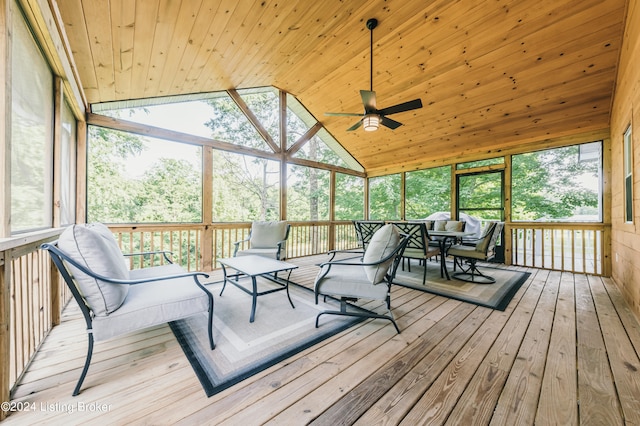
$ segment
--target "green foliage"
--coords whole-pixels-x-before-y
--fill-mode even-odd
[[[222,221],[279,220],[279,201],[280,197],[279,184],[279,163],[274,161],[249,156],[218,151],[214,150],[213,189],[213,221]]]
[[[136,208],[134,200],[140,189],[139,182],[132,181],[124,178],[125,161],[129,156],[140,154],[144,147],[140,138],[126,133],[98,127],[89,126],[87,185],[88,189],[87,212],[89,222],[98,221],[113,223],[133,222],[136,215]]]
[[[586,211],[596,215],[599,203],[599,189],[592,183],[597,181],[601,165],[599,161],[580,161],[578,145],[567,147],[516,155],[512,157],[512,215],[514,220],[550,220],[567,218],[581,211]]]
[[[442,167],[434,168],[410,172],[406,173],[405,187],[405,207],[407,219],[419,219],[424,218],[435,212],[450,211],[451,185],[451,166],[444,166]]]
[[[364,179],[355,176],[337,173],[336,178],[335,211],[335,220],[353,220],[364,219]]]
[[[329,220],[329,185],[330,173],[324,170],[308,167],[293,165],[288,165],[288,180],[287,205],[287,219],[297,221],[306,221]]]
[[[168,158],[161,158],[154,166],[145,173],[141,181],[141,192],[137,194],[134,200],[135,205],[139,208],[138,217],[138,222],[201,222],[201,197],[202,191],[200,170],[194,170],[187,161]]]
[[[389,175],[369,179],[369,218],[372,220],[396,220],[400,219],[400,191],[401,177],[399,174]]]
[[[213,117],[204,124],[211,129],[213,138],[236,144],[266,151],[270,151],[268,144],[264,141],[255,128],[249,121],[232,99],[227,96],[207,100],[207,103],[213,107]],[[266,108],[270,105],[268,98],[263,98],[261,107]]]

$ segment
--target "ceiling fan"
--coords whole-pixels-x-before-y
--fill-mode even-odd
[[[422,108],[422,103],[420,98],[416,99],[389,107],[381,109],[377,109],[376,98],[376,94],[373,90],[373,30],[377,27],[378,21],[374,17],[366,22],[366,26],[370,31],[370,90],[361,90],[360,92],[364,108],[364,113],[338,113],[326,112],[325,115],[332,116],[361,116],[362,118],[354,125],[347,129],[347,131],[353,131],[363,126],[365,131],[372,131],[377,130],[380,124],[393,130],[403,124],[387,117],[389,115],[412,110]]]

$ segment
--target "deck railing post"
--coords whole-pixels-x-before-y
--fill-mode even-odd
[[[9,284],[10,286],[11,262],[6,257],[6,252],[2,251],[0,254],[0,402],[10,402],[10,334],[9,330],[10,322],[10,293]],[[0,412],[0,421],[6,418],[7,413],[4,409],[4,403],[3,408]]]

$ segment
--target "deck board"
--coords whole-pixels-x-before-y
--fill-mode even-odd
[[[168,326],[161,326],[112,341],[96,343],[93,361],[80,396],[70,396],[81,369],[86,349],[83,318],[72,304],[64,312],[61,325],[52,330],[15,391],[13,400],[32,403],[37,410],[11,413],[4,422],[8,424],[108,422],[112,424],[308,424],[516,424],[637,424],[640,411],[640,326],[613,283],[607,278],[528,268],[531,274],[505,311],[497,311],[401,287],[392,288],[393,310],[402,333],[398,335],[388,321],[368,320],[322,342],[208,399]],[[291,275],[293,280],[310,287],[318,265],[325,257],[308,257],[291,260],[301,266]],[[40,409],[54,405],[61,407],[90,403],[109,404],[109,412],[67,412]]]

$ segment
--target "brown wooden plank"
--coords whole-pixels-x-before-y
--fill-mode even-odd
[[[524,284],[514,297],[512,304],[504,312],[496,311],[491,312],[490,316],[464,345],[463,349],[450,353],[442,354],[442,358],[448,360],[448,365],[441,372],[437,367],[433,368],[426,361],[406,375],[365,413],[359,418],[356,424],[362,425],[381,424],[398,424],[412,408],[421,414],[414,416],[425,422],[438,422],[438,416],[446,416],[465,388],[468,382],[512,313],[514,307],[525,292],[528,285]],[[432,378],[432,374],[440,374]],[[454,359],[448,358],[455,355]]]
[[[310,423],[316,425],[351,424],[360,418],[362,414],[381,398],[402,379],[408,374],[416,375],[415,370],[419,369],[420,381],[429,382],[428,376],[435,378],[468,339],[483,323],[490,314],[490,310],[478,308],[458,323],[448,319],[444,328],[432,328],[427,336],[416,345],[412,345],[394,357],[346,394],[337,402]]]
[[[343,393],[353,388],[387,362],[399,355],[405,346],[394,344],[400,342],[409,343],[421,336],[417,342],[421,349],[430,348],[442,339],[453,327],[470,314],[475,307],[467,304],[461,307],[459,302],[447,301],[442,307],[434,312],[440,320],[426,331],[424,322],[412,324],[412,327],[405,329],[403,333],[389,340],[384,344],[371,349],[368,354],[306,395],[298,395],[296,402],[280,413],[270,410],[269,424],[291,424],[297,421],[308,422],[312,420],[323,411],[319,407],[333,405]],[[416,349],[412,355],[421,356],[423,352]],[[399,361],[402,365],[404,361],[399,356]],[[428,314],[424,318],[430,321]],[[414,364],[409,359],[408,364]],[[447,321],[442,321],[446,317]]]
[[[447,420],[447,424],[455,424],[488,423],[492,416],[497,401],[510,372],[519,347],[531,320],[546,282],[558,279],[559,274],[551,272],[545,281],[540,277],[536,276],[503,330],[495,341],[491,349],[480,365],[478,369],[460,398],[460,403],[456,405]],[[408,416],[405,421],[409,420]]]
[[[536,421],[569,425],[578,423],[579,419],[576,403],[578,399],[577,385],[576,344],[576,326],[574,286],[584,288],[583,284],[579,280],[574,284],[575,275],[563,273],[558,296],[552,329],[551,340],[549,344],[547,364],[545,368],[536,415]]]
[[[612,374],[615,379],[617,393],[625,422],[631,424],[640,423],[640,361],[629,339],[617,313],[602,282],[601,277],[587,276],[601,328]]]
[[[113,405],[108,413],[82,412],[73,413],[14,412],[3,422],[21,424],[70,422],[77,423],[97,422],[159,424],[233,424],[243,419],[245,424],[285,421],[301,424],[324,412],[348,410],[347,400],[371,407],[358,418],[357,424],[444,424],[459,424],[459,418],[474,424],[505,423],[517,418],[530,425],[524,407],[512,414],[513,404],[503,407],[510,384],[526,382],[530,392],[537,377],[522,379],[526,372],[536,374],[537,354],[530,353],[531,360],[520,359],[528,347],[532,353],[542,348],[533,337],[544,338],[543,323],[552,324],[536,424],[549,424],[564,419],[562,410],[580,411],[580,424],[620,424],[623,405],[633,406],[635,373],[625,363],[633,353],[639,327],[618,291],[609,280],[580,274],[563,274],[533,269],[534,273],[504,312],[485,310],[490,316],[483,322],[485,308],[472,307],[473,312],[453,327],[448,322],[465,304],[405,288],[393,287],[393,307],[403,331],[399,336],[385,321],[366,321],[211,398],[207,398],[171,331],[165,326],[96,344],[96,357],[87,377],[87,386],[77,398],[70,397],[84,356],[87,341],[82,318],[73,304],[63,312],[60,325],[49,334],[17,390],[17,401],[68,404],[103,402]],[[300,264],[298,279],[310,287],[322,255],[292,260]],[[573,392],[563,385],[574,374],[580,400],[563,394]],[[415,365],[392,386],[382,379],[392,377],[411,364]],[[572,328],[575,332],[576,365],[570,362]],[[552,283],[560,281],[556,305],[543,301],[553,299]],[[433,340],[433,350],[426,349],[421,359],[417,354],[427,340]],[[377,401],[366,394],[367,387],[381,392]],[[450,327],[437,344],[433,332]],[[573,288],[567,276],[575,279],[575,305],[572,299]],[[489,395],[485,400],[478,391],[481,386]],[[520,404],[531,406],[527,396]],[[24,274],[41,274],[25,270]]]
[[[621,407],[618,400],[607,353],[589,285],[584,275],[576,275],[576,311],[581,313],[577,318],[577,341],[578,393],[580,397],[579,410],[580,423],[597,425],[602,424],[614,425],[623,423]]]
[[[547,360],[552,330],[562,329],[560,324],[556,328],[552,327],[554,318],[547,313],[556,309],[557,297],[561,281],[572,287],[573,280],[571,275],[564,274],[560,277],[552,273],[547,281],[517,355],[497,404],[491,423],[504,425],[521,424],[530,424],[534,422],[543,377],[545,370],[545,364],[554,369],[554,358]],[[566,355],[571,358],[571,351]],[[569,382],[572,376],[568,376]],[[575,383],[575,379],[570,383]]]

